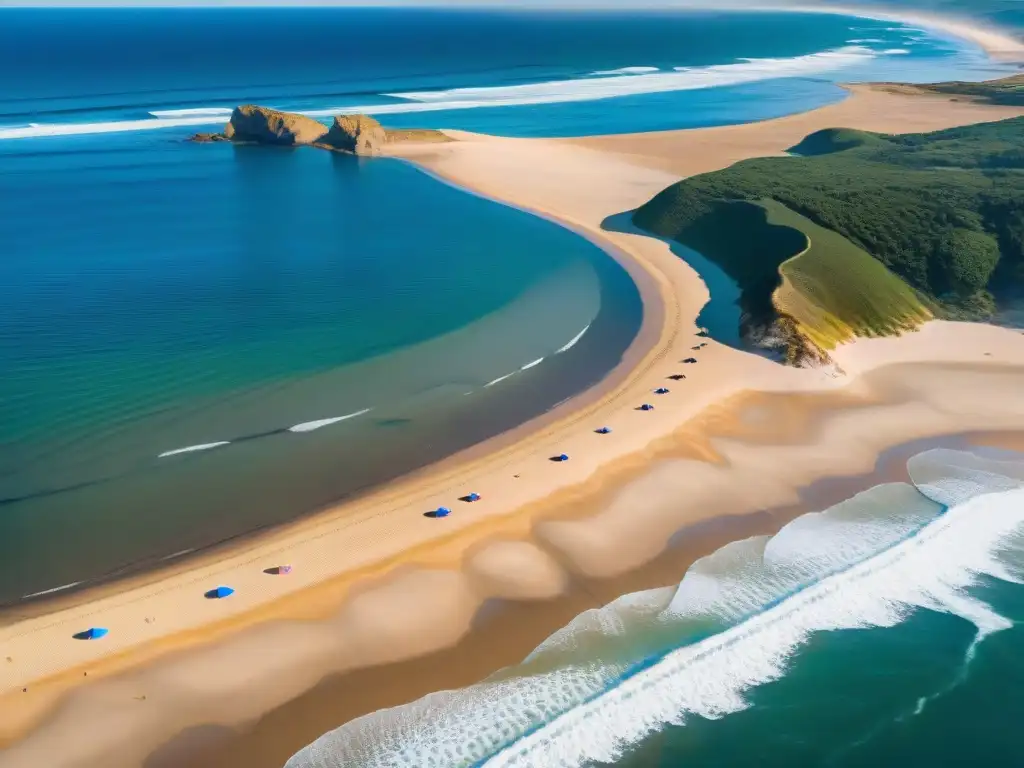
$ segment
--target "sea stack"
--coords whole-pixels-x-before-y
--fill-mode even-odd
[[[330,129],[321,141],[329,147],[349,152],[358,155],[376,155],[380,154],[384,145],[388,140],[388,134],[378,121],[365,115],[337,115]]]
[[[359,114],[336,116],[330,129],[318,121],[304,115],[276,110],[255,105],[244,105],[235,108],[222,133],[196,133],[190,139],[195,142],[206,143],[221,141],[287,146],[305,145],[358,155],[380,155],[386,152],[385,145],[446,142],[452,140],[441,131],[420,129],[401,129],[388,131],[374,118]]]
[[[223,132],[224,137],[236,141],[249,141],[266,144],[291,145],[306,145],[318,143],[328,133],[328,129],[322,123],[303,115],[284,112],[254,105],[243,105],[235,108],[230,119]]]

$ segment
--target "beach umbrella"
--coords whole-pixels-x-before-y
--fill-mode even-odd
[[[474,502],[480,500],[481,496],[478,493],[472,492],[466,496],[466,500],[470,502]]]
[[[660,387],[656,389],[655,388],[654,393],[659,394],[664,394],[669,393],[669,389],[665,387]]]
[[[279,565],[281,566],[276,566],[266,569],[264,572],[271,575],[284,575],[290,573],[292,569],[292,565]]]
[[[640,410],[645,411],[650,411],[654,410],[654,406],[650,404],[646,403],[644,403],[644,404],[640,406]]]
[[[208,599],[222,599],[228,597],[234,593],[235,589],[225,586],[219,586],[206,592],[204,596]]]
[[[452,511],[448,508],[443,506],[436,509],[434,513],[434,517],[444,517],[448,516]]]
[[[569,456],[565,453],[561,453],[558,457],[558,460],[562,462],[569,460]]]
[[[606,426],[603,426],[594,431],[599,434],[607,434],[611,433],[612,429]]]
[[[73,635],[73,639],[84,640],[92,640],[99,639],[108,634],[108,629],[100,627],[93,627],[77,633]]]

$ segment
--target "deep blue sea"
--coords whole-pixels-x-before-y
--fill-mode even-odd
[[[222,126],[236,103],[257,103],[328,119],[341,111],[372,113],[389,126],[456,128],[519,136],[568,136],[714,125],[765,119],[840,100],[839,81],[981,79],[1003,73],[970,44],[895,22],[798,13],[595,13],[345,9],[2,10],[0,18],[0,342],[0,604],[101,579],[295,518],[519,424],[598,381],[621,360],[643,319],[638,293],[624,271],[596,245],[554,224],[442,184],[397,159],[364,160],[311,150],[189,143],[190,133]],[[847,749],[853,732],[911,754],[914,741],[884,728],[882,705],[852,706],[848,718],[825,718],[831,686],[854,685],[872,702],[871,676],[852,676],[834,661],[862,652],[866,668],[907,674],[930,716],[954,705],[955,695],[927,698],[966,668],[983,675],[991,662],[973,650],[1005,647],[1014,630],[993,634],[1022,610],[1012,602],[990,610],[958,592],[968,575],[1006,576],[971,564],[910,596],[878,591],[863,613],[772,624],[765,644],[707,614],[657,632],[644,623],[693,613],[688,595],[624,600],[638,611],[628,671],[587,659],[493,692],[482,722],[475,692],[452,694],[470,705],[466,729],[457,706],[444,734],[412,714],[397,743],[374,720],[355,742],[350,729],[308,765],[337,766],[359,744],[359,765],[421,765],[429,749],[445,764],[546,765],[820,765],[827,749]],[[879,511],[903,537],[941,521],[939,505],[907,497],[908,505]],[[739,319],[723,285],[691,254],[718,300],[704,318],[726,340]],[[730,606],[751,616],[811,585],[786,577]],[[688,667],[700,648],[734,637],[722,655]],[[897,540],[882,530],[860,554],[873,557]],[[899,625],[889,636],[861,630],[816,634],[814,630]],[[822,724],[814,738],[796,728],[796,719]],[[893,693],[892,712],[919,705]],[[783,660],[800,647],[802,656],[789,675]],[[860,765],[853,746],[835,765]],[[399,743],[405,758],[379,749]],[[937,749],[930,766],[955,753]]]

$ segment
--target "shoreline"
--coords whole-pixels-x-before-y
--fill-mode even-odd
[[[471,630],[451,646],[421,656],[374,667],[327,674],[312,690],[235,731],[206,736],[188,732],[180,733],[151,755],[147,768],[172,768],[186,763],[192,768],[279,768],[299,748],[340,725],[367,714],[402,705],[434,692],[462,689],[489,677],[507,677],[543,641],[587,610],[601,607],[625,594],[676,585],[694,561],[731,542],[758,535],[774,535],[784,525],[803,514],[826,508],[879,484],[907,481],[906,459],[930,448],[963,449],[978,446],[1024,449],[1024,433],[971,433],[898,444],[880,452],[873,468],[852,476],[822,478],[798,490],[798,498],[789,504],[706,520],[681,530],[652,561],[619,577],[597,579],[572,575],[560,595],[533,601],[499,598],[483,603],[474,614]],[[361,691],[358,701],[346,695],[347,691]]]
[[[340,508],[266,533],[265,538],[134,586],[119,583],[85,603],[0,627],[0,644],[13,661],[0,664],[0,748],[18,741],[68,690],[80,693],[51,724],[60,734],[69,713],[83,715],[90,688],[118,684],[117,671],[178,661],[195,645],[212,652],[238,642],[266,647],[289,622],[323,619],[343,606],[364,605],[376,588],[385,592],[380,605],[405,606],[414,623],[432,603],[452,617],[456,629],[408,637],[409,623],[394,625],[390,610],[364,608],[360,626],[366,657],[416,655],[431,644],[450,645],[476,614],[478,595],[457,578],[469,553],[496,539],[527,540],[543,519],[547,548],[560,554],[562,570],[589,578],[620,577],[657,554],[665,532],[722,516],[705,513],[684,521],[654,509],[645,521],[643,541],[625,541],[621,518],[603,520],[592,511],[574,524],[550,513],[606,487],[629,468],[645,471],[658,445],[692,429],[746,390],[856,393],[871,373],[893,372],[906,360],[939,367],[951,381],[964,364],[977,366],[991,382],[1006,379],[1005,366],[1024,363],[1020,335],[987,326],[937,324],[900,338],[858,341],[842,351],[839,360],[852,374],[843,387],[823,371],[795,371],[712,343],[698,354],[699,366],[676,364],[699,340],[693,323],[708,295],[702,281],[663,244],[647,237],[603,231],[600,222],[633,207],[675,180],[689,162],[730,164],[745,152],[781,151],[780,143],[793,132],[842,114],[916,130],[922,121],[943,127],[1024,111],[952,102],[944,98],[898,96],[857,88],[846,102],[809,113],[745,126],[567,140],[504,139],[463,133],[461,142],[412,148],[402,156],[476,193],[544,215],[589,234],[647,279],[643,333],[650,309],[663,312],[640,359],[621,363],[623,380],[603,383],[556,408],[546,426],[529,423],[504,434],[504,448],[476,446],[474,457],[452,457]],[[919,428],[918,420],[937,406],[912,402],[894,406],[903,417],[894,427],[885,422],[893,412],[841,428],[847,438],[868,426],[878,429],[883,443]],[[536,583],[493,570],[500,557],[490,556],[491,599],[512,593],[539,600],[560,588],[556,569]],[[484,504],[459,508],[447,524],[423,519],[420,512],[447,502],[471,487],[484,493]],[[670,373],[684,368],[688,378],[658,402],[656,418],[632,411]],[[227,580],[241,588],[229,604],[202,600],[200,587]],[[74,643],[69,635],[95,620],[112,629],[102,643]],[[862,443],[859,458],[829,456],[789,471],[815,474],[834,461],[844,468],[866,459]],[[286,556],[298,569],[285,580],[269,579],[259,570]],[[1013,429],[1006,414],[976,413],[969,417],[991,428]],[[20,742],[22,758],[41,746],[49,726]],[[316,669],[315,663],[288,691],[276,690],[274,696],[297,695]],[[236,680],[251,697],[245,706],[266,708],[270,701]],[[205,679],[207,697],[233,692],[230,681],[217,686]],[[954,413],[933,423],[953,429],[969,416]],[[321,637],[304,649],[311,654],[333,654]],[[616,429],[610,440],[591,433],[607,419]],[[520,553],[520,560],[545,571],[546,558]],[[728,478],[743,450],[726,466],[704,463]],[[114,747],[93,741],[80,760]],[[568,466],[547,461],[562,449],[573,457]],[[51,659],[30,658],[39,646],[55,649]],[[22,765],[12,751],[0,755],[0,765]],[[381,576],[399,584],[402,596],[376,582]],[[169,727],[185,716],[161,710]],[[771,491],[785,496],[786,480],[776,480]],[[717,152],[700,151],[702,141],[717,146]],[[138,706],[133,697],[110,708]],[[336,564],[338,551],[349,556],[341,569]],[[891,108],[875,113],[881,98]],[[193,717],[213,712],[205,705]],[[960,343],[945,343],[951,333]]]
[[[793,11],[837,15],[848,15],[868,19],[905,23],[944,32],[956,38],[968,41],[978,46],[993,60],[1006,63],[1024,62],[1024,42],[1015,38],[1009,30],[987,25],[975,19],[917,10],[893,10],[852,5],[844,6],[820,6],[796,5],[778,7]]]
[[[392,469],[393,475],[380,482],[366,480],[325,504],[307,509],[285,521],[270,523],[175,553],[133,562],[95,578],[82,579],[71,584],[47,589],[0,602],[0,629],[15,621],[87,603],[117,591],[155,582],[180,572],[190,570],[259,545],[277,534],[319,519],[341,507],[362,503],[399,483],[418,482],[423,475],[463,466],[515,443],[524,433],[541,430],[574,411],[622,380],[654,339],[645,334],[644,323],[652,327],[659,325],[656,307],[644,306],[644,312],[652,311],[650,320],[637,313],[636,332],[615,361],[606,353],[607,363],[591,384],[566,386],[564,376],[553,384],[563,390],[557,395],[546,394],[543,407],[533,408],[533,415],[523,421],[504,420],[511,426],[493,430],[483,440],[463,439],[463,446],[452,452],[433,445],[433,456],[411,469]],[[646,283],[644,274],[624,267],[629,261],[609,254],[608,247],[582,232],[573,231],[601,251],[592,257],[602,260],[602,270],[607,270],[607,262],[623,268],[623,273],[613,275],[617,283],[626,281],[640,293]],[[406,365],[420,364],[433,356],[424,352],[430,344],[467,332],[477,335],[495,331],[478,323],[490,320],[493,315],[471,325],[401,350],[396,354],[413,354],[415,359],[402,362]],[[604,305],[588,323],[586,331],[593,338],[602,339],[601,328],[609,325],[609,319],[620,319]],[[468,190],[459,189],[463,193],[481,197]],[[557,400],[567,389],[573,393]],[[441,179],[436,180],[448,186],[454,186]],[[569,353],[579,353],[580,345]]]

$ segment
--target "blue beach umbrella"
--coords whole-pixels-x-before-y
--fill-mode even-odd
[[[606,426],[604,426],[595,430],[596,433],[601,434],[607,434],[611,433],[612,429]]]
[[[434,517],[444,517],[448,516],[451,512],[449,508],[441,506],[434,512]]]
[[[669,389],[665,387],[660,387],[656,389],[655,388],[654,393],[659,394],[664,394],[669,393]]]
[[[474,502],[480,500],[481,496],[476,492],[472,492],[465,498],[470,502]]]
[[[73,635],[73,638],[79,640],[92,640],[99,639],[108,634],[108,629],[100,627],[93,627],[77,633]]]
[[[204,596],[208,599],[222,599],[228,597],[234,593],[235,589],[225,586],[219,586],[206,592]]]
[[[646,403],[644,403],[644,404],[640,406],[640,410],[645,411],[650,411],[654,410],[654,406],[650,404]]]
[[[563,453],[559,455],[558,460],[563,462],[569,460],[569,456],[567,454]]]

